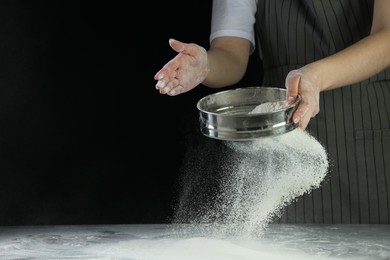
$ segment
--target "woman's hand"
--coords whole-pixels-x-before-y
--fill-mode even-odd
[[[287,100],[289,104],[294,103],[299,95],[301,96],[301,100],[297,108],[294,113],[292,118],[295,123],[299,123],[299,128],[305,129],[307,126],[311,118],[317,115],[320,111],[319,106],[319,96],[320,92],[319,83],[316,74],[312,73],[304,67],[303,68],[291,71],[289,73],[286,78]]]
[[[171,60],[159,71],[155,74],[154,79],[158,81],[155,88],[162,94],[166,94],[170,96],[174,96],[188,91],[200,84],[206,77],[208,73],[208,62],[207,51],[201,46],[194,44],[187,44],[170,38],[169,43],[172,49],[179,53]]]

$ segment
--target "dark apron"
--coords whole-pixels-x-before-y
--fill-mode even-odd
[[[307,129],[328,151],[330,162],[329,175],[320,187],[301,197],[295,202],[287,206],[281,218],[274,221],[278,223],[323,223],[327,224],[350,223],[390,223],[390,68],[360,83],[321,93],[319,114],[311,120]],[[373,0],[259,0],[256,25],[257,47],[263,62],[264,75],[263,86],[284,87],[285,77],[290,70],[302,67],[306,64],[335,53],[363,38],[369,34],[372,20]]]

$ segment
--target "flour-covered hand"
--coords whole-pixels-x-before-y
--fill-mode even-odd
[[[200,84],[206,77],[208,73],[207,58],[207,51],[202,47],[196,44],[191,43],[187,44],[174,39],[170,39],[169,43],[172,49],[178,53],[174,58],[164,65],[162,69],[155,74],[154,79],[158,81],[155,88],[162,94],[166,94],[170,96],[174,96],[188,91]]]
[[[287,100],[290,104],[294,103],[299,95],[301,96],[301,100],[296,110],[293,115],[292,119],[295,123],[299,123],[299,128],[305,129],[309,123],[310,119],[318,114],[320,110],[319,105],[319,98],[320,90],[315,73],[311,72],[303,67],[303,68],[295,70],[290,71],[286,78]]]

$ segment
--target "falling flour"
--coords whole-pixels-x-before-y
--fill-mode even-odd
[[[197,229],[203,229],[206,234],[220,237],[239,236],[252,237],[261,235],[268,224],[282,215],[284,207],[292,202],[298,197],[319,187],[327,174],[328,166],[327,154],[324,148],[317,140],[304,130],[299,128],[284,134],[261,138],[251,141],[226,141],[210,140],[203,148],[196,148],[196,145],[189,145],[191,151],[188,153],[181,185],[181,189],[173,222],[190,224]]]

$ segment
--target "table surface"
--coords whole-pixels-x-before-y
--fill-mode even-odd
[[[0,259],[125,259],[148,260],[182,260],[203,259],[223,260],[280,259],[390,259],[390,225],[301,225],[279,224],[271,225],[265,229],[262,235],[255,238],[248,238],[233,236],[222,237],[209,234],[199,227],[180,225],[152,224],[148,225],[92,225],[58,226],[12,226],[0,227]]]

